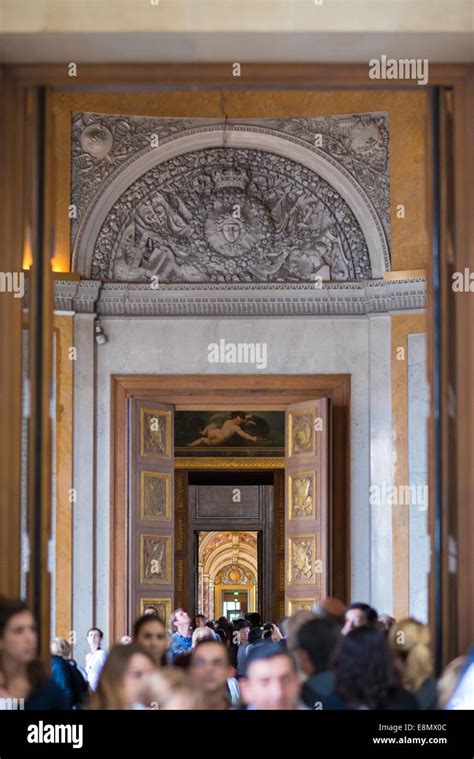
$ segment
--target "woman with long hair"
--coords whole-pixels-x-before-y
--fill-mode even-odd
[[[101,671],[97,687],[90,699],[88,708],[95,710],[124,710],[138,708],[144,708],[143,697],[148,676],[155,671],[155,663],[152,655],[134,643],[126,645],[118,644],[111,649],[103,667]]]
[[[428,626],[412,618],[406,618],[392,625],[389,634],[389,644],[394,656],[395,664],[400,674],[401,683],[405,689],[413,693],[419,704],[419,709],[435,709],[437,705],[437,690],[436,681],[433,675],[434,670],[432,654],[430,647],[430,634]]]
[[[2,597],[0,599],[0,698],[19,699],[23,704],[25,710],[64,710],[71,706],[60,689],[47,674],[37,655],[38,640],[36,623],[26,604],[19,600]]]
[[[370,710],[415,709],[419,708],[415,698],[401,687],[392,659],[385,635],[375,627],[367,625],[354,628],[342,637],[334,660],[334,693],[323,701],[323,709]]]
[[[133,643],[139,645],[143,648],[152,656],[157,667],[164,666],[167,664],[167,654],[169,643],[165,624],[158,616],[152,615],[144,615],[135,622],[133,629]]]

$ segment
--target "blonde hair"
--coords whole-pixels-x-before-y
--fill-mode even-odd
[[[71,648],[68,642],[63,638],[59,637],[55,637],[51,640],[50,647],[50,653],[53,655],[59,656],[65,659],[69,658],[71,652]]]
[[[195,629],[192,635],[192,648],[194,649],[199,642],[206,640],[217,640],[211,629],[207,627]]]
[[[396,658],[399,668],[402,686],[412,692],[416,692],[433,673],[433,664],[430,646],[430,634],[428,626],[413,618],[407,618],[392,625],[388,636],[390,647]]]

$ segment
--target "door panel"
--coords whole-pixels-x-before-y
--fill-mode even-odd
[[[285,605],[287,614],[292,614],[303,608],[310,608],[327,594],[328,578],[328,493],[329,399],[322,398],[318,400],[289,405],[286,411],[285,507]]]
[[[154,606],[168,624],[173,603],[174,571],[174,478],[173,474],[174,452],[173,406],[134,399],[131,402],[131,466],[129,522],[131,535],[129,565],[130,578],[129,605],[129,620],[131,621],[141,614],[146,606]]]

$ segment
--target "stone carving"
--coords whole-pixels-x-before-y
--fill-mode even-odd
[[[234,565],[229,565],[221,569],[217,574],[214,581],[215,584],[236,585],[247,585],[256,583],[255,577],[251,571],[242,565]]]
[[[366,241],[353,211],[335,188],[314,171],[287,157],[255,148],[237,148],[226,146],[185,152],[144,172],[123,192],[108,213],[94,242],[90,274],[93,279],[144,282],[298,282],[368,280],[373,275]],[[78,220],[72,225],[72,241],[78,236],[84,219],[99,200],[102,190],[120,176],[120,171],[151,150],[154,136],[160,146],[192,130],[205,129],[206,124],[220,124],[217,120],[154,119],[74,113],[73,118],[73,182],[72,199],[78,210]],[[227,128],[259,129],[314,146],[315,134],[322,138],[318,152],[345,171],[355,185],[370,198],[382,234],[389,240],[388,157],[388,135],[386,114],[363,114],[313,119],[246,120],[241,128],[236,122],[226,122]]]
[[[170,537],[158,537],[142,535],[141,554],[141,582],[146,583],[170,584]]]
[[[315,541],[313,537],[302,537],[300,538],[290,538],[290,573],[289,582],[302,583],[313,582],[315,574],[314,570],[315,554]]]

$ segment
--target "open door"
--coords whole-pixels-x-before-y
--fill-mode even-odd
[[[174,457],[174,406],[135,399],[134,398],[131,402],[131,433],[130,447],[131,463],[130,470],[131,476],[129,506],[130,551],[129,562],[129,623],[142,614],[147,606],[153,606],[168,627],[173,601],[173,576],[174,548],[173,543],[174,521],[174,479],[173,475]]]
[[[322,398],[318,400],[289,405],[286,410],[285,506],[285,612],[290,615],[301,609],[312,609],[313,605],[327,594],[328,582],[328,494],[329,398]]]

